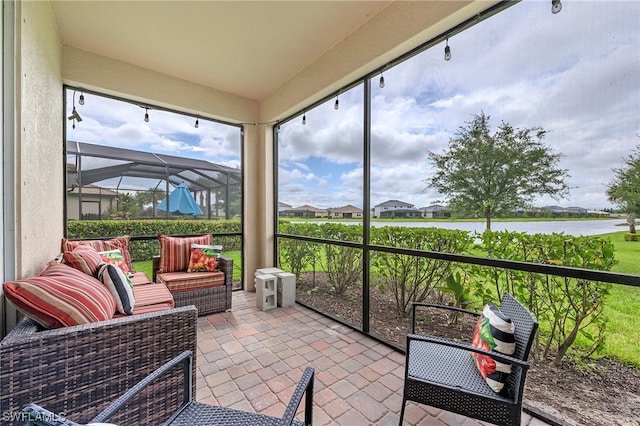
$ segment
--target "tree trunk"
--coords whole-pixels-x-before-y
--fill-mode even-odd
[[[491,230],[491,215],[487,214],[486,217],[486,230]]]
[[[632,213],[628,213],[627,216],[627,220],[629,227],[629,232],[632,234],[636,234],[636,230],[635,223],[636,219],[634,214]]]

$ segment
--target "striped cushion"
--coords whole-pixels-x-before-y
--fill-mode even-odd
[[[500,311],[494,304],[490,302],[484,308],[482,314],[478,320],[472,342],[473,346],[483,349],[500,353],[506,355],[513,355],[515,348],[514,325],[511,320]],[[472,353],[479,371],[487,383],[496,393],[500,393],[503,389],[507,377],[511,372],[511,365],[495,361],[492,357],[481,354]]]
[[[173,303],[158,303],[153,305],[143,306],[135,306],[133,311],[133,315],[137,315],[161,311],[171,309],[174,307]],[[127,315],[116,312],[113,318],[126,317]]]
[[[135,300],[133,293],[133,286],[124,271],[117,266],[103,262],[98,268],[95,275],[108,289],[116,302],[116,308],[118,312],[130,315],[134,312],[133,311]]]
[[[188,269],[190,257],[191,244],[199,244],[210,245],[212,241],[212,235],[210,234],[194,237],[173,237],[160,234],[158,237],[160,248],[160,259],[158,269],[158,273],[175,272],[182,272]]]
[[[74,248],[80,245],[88,245],[94,248],[96,251],[101,252],[118,249],[120,250],[129,269],[132,270],[131,262],[131,258],[129,250],[130,236],[123,236],[112,239],[106,240],[84,240],[72,241],[62,237],[61,248],[61,252],[69,251],[73,251]]]
[[[101,257],[93,247],[86,245],[81,245],[76,247],[73,251],[67,251],[63,253],[63,262],[84,273],[89,275],[94,276],[97,269],[101,262],[102,262]]]
[[[136,286],[133,287],[133,292],[136,303],[136,309],[134,309],[134,315],[138,309],[138,307],[167,303],[172,307],[174,306],[174,300],[172,295],[169,291],[166,286],[158,283],[148,285]]]
[[[135,286],[151,284],[152,282],[144,272],[134,272],[130,277],[130,279],[134,287]]]
[[[225,277],[223,272],[175,272],[171,273],[157,274],[158,283],[159,282],[163,284],[173,293],[184,291],[217,286],[220,286],[224,284]]]
[[[112,318],[116,309],[115,301],[105,286],[93,277],[66,265],[51,262],[38,276],[13,281],[5,282],[3,286],[6,297],[19,310],[46,328],[55,328],[78,325],[106,320]]]

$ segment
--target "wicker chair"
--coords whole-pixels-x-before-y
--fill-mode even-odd
[[[402,424],[407,400],[439,408],[473,418],[501,425],[520,425],[524,385],[528,368],[527,359],[539,324],[530,312],[509,294],[504,294],[500,308],[503,313],[512,319],[515,329],[516,350],[513,356],[507,356],[473,347],[472,345],[435,337],[415,334],[416,307],[437,308],[480,316],[476,313],[448,306],[414,303],[412,333],[407,336],[407,345],[403,401],[400,417],[400,424]],[[502,394],[498,394],[491,389],[479,373],[470,352],[475,352],[489,355],[495,359],[512,365],[512,373],[509,375]]]
[[[218,260],[219,270],[225,274],[223,285],[176,292],[172,292],[176,307],[193,305],[197,307],[199,316],[207,315],[214,313],[223,312],[232,308],[233,269],[233,260],[222,255]],[[155,255],[152,259],[152,278],[153,282],[157,282],[157,274],[160,262],[160,256]]]
[[[24,424],[16,415],[24,405],[31,402],[46,406],[50,409],[81,422],[87,422],[140,380],[171,359],[187,350],[196,351],[196,332],[197,310],[191,306],[150,313],[128,316],[95,323],[49,330],[43,330],[32,320],[25,318],[0,342],[0,394],[0,414],[3,424]],[[182,371],[176,369],[132,400],[126,411],[113,418],[116,423],[129,424],[159,424],[182,404],[182,395],[176,391],[176,384],[183,382]],[[195,378],[195,367],[190,374]],[[196,391],[194,385],[189,395]]]
[[[282,418],[275,417],[204,404],[192,401],[191,394],[187,390],[192,388],[192,377],[191,373],[193,361],[191,351],[185,351],[143,379],[94,418],[91,422],[101,423],[107,421],[132,398],[147,387],[160,379],[166,372],[171,370],[178,365],[182,363],[184,393],[184,402],[178,410],[165,420],[163,424],[175,426],[180,425],[190,426],[223,425],[235,426],[242,425],[280,426],[289,425],[312,425],[312,405],[314,378],[314,371],[312,367],[307,367],[293,394]],[[29,426],[81,426],[76,423],[61,417],[35,404],[29,404],[22,409],[23,418]],[[305,404],[304,423],[293,420],[302,398],[306,393]]]

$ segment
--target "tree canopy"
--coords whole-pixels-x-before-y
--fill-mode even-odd
[[[485,218],[487,230],[491,228],[491,218],[508,213],[516,209],[530,206],[537,196],[545,194],[557,198],[568,194],[569,188],[565,181],[569,177],[567,171],[557,167],[562,154],[553,153],[542,141],[547,132],[541,128],[531,128],[517,129],[503,121],[494,134],[490,133],[489,116],[482,113],[460,127],[455,137],[449,140],[448,149],[442,155],[431,151],[428,154],[436,170],[427,183],[446,197],[450,207],[453,211],[466,214],[478,214]]]
[[[623,167],[613,169],[615,176],[613,180],[608,184],[607,195],[610,201],[619,206],[627,215],[627,219],[630,229],[630,233],[636,233],[635,224],[635,219],[640,213],[640,145],[634,153],[625,158]]]

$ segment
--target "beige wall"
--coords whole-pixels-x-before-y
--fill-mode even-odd
[[[50,7],[49,2],[18,2],[16,6],[16,19],[18,54],[16,69],[17,88],[16,95],[20,102],[15,141],[16,198],[16,274],[20,277],[37,273],[47,261],[59,254],[61,237],[63,232],[64,172],[63,165],[62,82],[60,77],[61,61],[61,46]]]
[[[63,230],[64,173],[63,169],[62,144],[63,127],[62,92],[60,73],[60,59],[61,45],[48,2],[17,2],[15,6],[15,95],[16,99],[15,114],[15,139],[4,143],[14,145],[15,155],[12,159],[4,158],[5,164],[13,160],[15,187],[15,199],[14,222],[4,226],[15,229],[15,247],[6,246],[10,241],[3,241],[4,250],[15,252],[15,266],[4,270],[15,270],[15,276],[5,276],[5,280],[37,274],[47,262],[58,254]],[[10,329],[15,323],[17,316],[15,309],[7,304],[1,319],[3,328]]]

